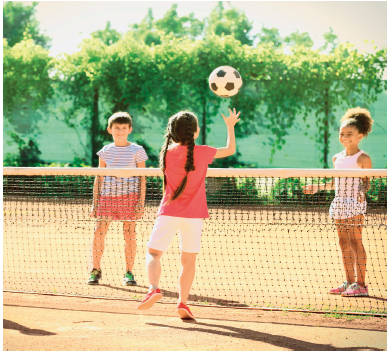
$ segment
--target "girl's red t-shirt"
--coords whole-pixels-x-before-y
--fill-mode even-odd
[[[158,211],[158,215],[164,215],[177,217],[194,218],[209,218],[206,198],[205,181],[208,165],[211,164],[218,149],[204,145],[194,147],[194,162],[195,170],[188,173],[187,184],[182,194],[176,199],[168,203],[167,202],[181,183],[186,174],[184,167],[187,159],[187,146],[176,145],[168,149],[166,156],[166,167],[165,172],[167,183],[164,196],[162,200]]]

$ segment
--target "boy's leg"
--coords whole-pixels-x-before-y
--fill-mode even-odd
[[[148,248],[146,254],[146,270],[148,278],[149,284],[149,290],[150,292],[155,290],[158,289],[159,281],[161,274],[161,258],[163,254],[163,251],[156,250],[151,248]]]
[[[110,220],[103,220],[105,221],[100,221],[96,222],[96,225],[94,234],[92,242],[92,267],[96,269],[100,269],[101,267],[101,261],[103,254],[105,246],[105,237],[107,233],[109,226],[111,222]]]
[[[134,221],[124,221],[123,224],[123,232],[125,243],[125,256],[126,268],[126,272],[128,271],[132,272],[133,271],[134,263],[136,255],[136,237],[135,228],[136,222]]]
[[[195,275],[195,266],[197,253],[193,253],[181,252],[181,264],[182,266],[180,275],[179,288],[179,293],[178,304],[182,303],[186,305]]]

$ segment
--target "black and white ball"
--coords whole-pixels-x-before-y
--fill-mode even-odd
[[[242,80],[241,76],[238,71],[233,68],[229,66],[222,66],[217,68],[210,74],[209,79],[209,85],[211,90],[217,95],[221,97],[231,97],[237,94],[242,85]]]

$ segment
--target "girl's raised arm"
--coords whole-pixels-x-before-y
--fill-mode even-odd
[[[229,117],[226,117],[222,114],[221,114],[227,126],[227,146],[222,148],[217,148],[217,150],[216,154],[213,158],[221,158],[229,156],[234,154],[236,149],[236,145],[234,127],[237,122],[240,121],[239,116],[241,112],[236,113],[236,109],[234,107],[233,111],[229,109],[230,115]]]

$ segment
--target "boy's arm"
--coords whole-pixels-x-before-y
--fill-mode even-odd
[[[236,109],[234,107],[233,112],[229,109],[230,115],[228,118],[221,114],[224,119],[227,126],[227,146],[222,148],[217,148],[217,151],[214,157],[215,158],[221,158],[229,156],[234,154],[236,149],[236,145],[234,127],[237,122],[240,121],[239,116],[241,112],[236,113]]]
[[[102,183],[105,177],[101,176],[97,176],[95,179],[93,189],[93,205],[91,213],[91,217],[96,217],[96,208],[98,207],[99,199],[101,191]],[[106,163],[99,156],[99,168],[104,168],[106,167]]]
[[[144,208],[146,192],[146,178],[145,176],[141,176],[140,179],[140,197],[138,205],[136,212],[140,218],[144,213]],[[137,168],[145,168],[145,161],[137,163]]]

